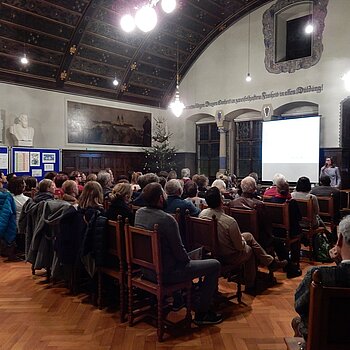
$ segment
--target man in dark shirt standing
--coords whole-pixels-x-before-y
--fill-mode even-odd
[[[196,308],[194,323],[198,325],[211,324],[217,324],[222,322],[222,316],[210,310],[209,308],[213,295],[217,288],[220,269],[220,264],[216,259],[198,260],[191,260],[188,256],[181,239],[177,222],[171,215],[164,212],[163,209],[166,199],[166,195],[159,183],[149,183],[143,190],[142,194],[147,206],[139,209],[136,213],[135,222],[135,226],[141,227],[149,230],[153,230],[155,224],[158,224],[158,229],[161,239],[161,243],[163,270],[163,278],[166,283],[175,283],[204,276],[204,280],[200,287],[200,298],[198,306]]]

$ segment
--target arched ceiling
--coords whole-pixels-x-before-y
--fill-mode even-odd
[[[178,46],[180,80],[203,51],[220,33],[243,16],[272,0],[177,0],[178,6],[175,13],[167,15],[158,10],[158,25],[152,32],[145,34],[137,30],[131,33],[124,33],[119,26],[121,15],[131,8],[146,1],[124,0],[5,0],[0,2],[0,81],[9,82],[49,89],[145,105],[166,107],[174,93],[176,82],[176,59]],[[18,61],[25,51],[31,63],[24,66]],[[112,83],[115,75],[120,83],[115,89]]]

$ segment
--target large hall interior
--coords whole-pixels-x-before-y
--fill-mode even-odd
[[[349,326],[350,266],[350,131],[350,38],[345,28],[350,12],[349,0],[1,0],[0,9],[0,349],[9,350],[137,349],[268,350],[341,350],[350,348],[346,330]]]

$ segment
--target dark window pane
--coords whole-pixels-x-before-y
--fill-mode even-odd
[[[237,123],[237,139],[240,140],[249,139],[250,137],[250,123],[249,121],[247,122],[241,122]]]
[[[252,142],[251,151],[251,153],[252,159],[259,160],[261,160],[261,142]]]
[[[211,135],[210,139],[213,140],[219,140],[219,134],[218,129],[216,124],[211,124],[210,127]]]
[[[243,177],[247,176],[250,172],[250,160],[241,160],[239,163],[237,174],[238,177]]]
[[[199,159],[208,159],[209,157],[209,144],[200,144],[199,147]]]
[[[249,159],[250,157],[250,146],[249,142],[245,142],[247,143],[240,143],[237,145],[238,149],[238,159]]]
[[[210,155],[212,158],[219,157],[219,150],[220,144],[218,143],[214,143],[212,144],[211,145],[211,150]]]
[[[305,28],[309,22],[310,24],[313,16],[308,15],[288,21],[287,22],[286,49],[286,61],[310,56],[311,56],[311,39],[312,35],[305,33]]]
[[[211,162],[210,166],[209,175],[211,177],[215,177],[216,173],[219,169],[219,160],[217,159],[212,159]]]
[[[205,125],[199,125],[198,128],[199,141],[208,140],[209,140],[209,125],[207,124]]]

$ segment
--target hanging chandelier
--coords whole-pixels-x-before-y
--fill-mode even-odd
[[[129,32],[133,31],[136,26],[142,31],[146,33],[154,29],[157,23],[157,14],[155,10],[155,6],[157,5],[160,0],[149,0],[147,3],[137,10],[135,16],[133,16],[129,13],[124,15],[121,19],[120,24],[122,28],[125,32]],[[175,10],[176,6],[176,0],[161,0],[161,7],[165,13],[170,13]]]

